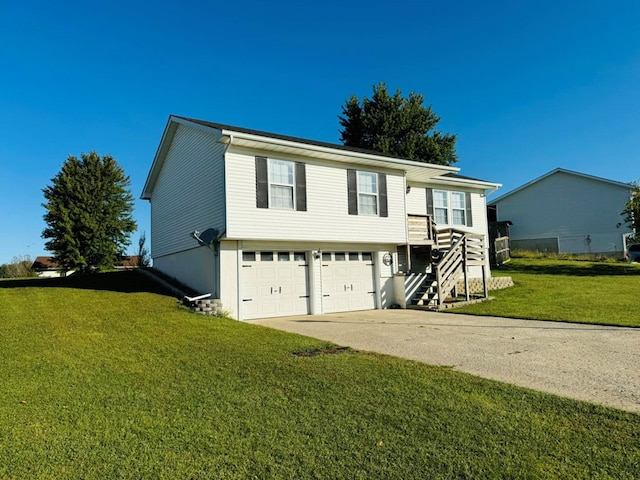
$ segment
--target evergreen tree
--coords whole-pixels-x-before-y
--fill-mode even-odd
[[[637,182],[633,184],[633,188],[631,192],[631,196],[625,207],[625,208],[621,214],[624,215],[624,220],[634,232],[634,233],[630,240],[635,242],[640,241],[640,186]]]
[[[390,96],[384,82],[373,87],[373,95],[371,99],[365,97],[362,102],[354,95],[342,105],[342,115],[338,117],[344,130],[340,130],[342,142],[347,146],[362,148],[417,161],[436,164],[451,165],[458,161],[455,149],[456,135],[438,132],[435,128],[440,119],[432,110],[431,106],[425,107],[423,94],[410,93],[407,98],[403,98],[399,88],[394,95]]]
[[[132,217],[133,197],[129,190],[130,180],[120,165],[109,155],[101,157],[94,151],[87,154],[81,154],[81,159],[70,155],[63,165],[60,172],[51,180],[51,185],[43,189],[46,213],[44,219],[48,226],[42,233],[42,237],[49,240],[45,243],[46,248],[54,254],[54,258],[63,270],[74,269],[82,273],[111,268],[130,242],[129,237],[136,228],[136,224]]]

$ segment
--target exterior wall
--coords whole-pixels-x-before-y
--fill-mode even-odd
[[[388,217],[348,214],[347,165],[324,163],[312,159],[283,156],[277,158],[292,161],[304,161],[306,168],[307,212],[271,208],[263,209],[256,206],[255,152],[228,151],[226,157],[227,195],[228,215],[227,238],[251,240],[255,239],[270,240],[342,242],[360,242],[364,240],[379,243],[404,243],[406,238],[404,203],[404,177],[396,172],[377,172],[387,174]],[[269,153],[268,158],[276,158]]]
[[[406,194],[407,212],[408,215],[427,215],[426,194],[425,185],[415,185],[411,184],[411,188],[408,194]]]
[[[622,235],[630,231],[626,227],[620,214],[629,198],[630,190],[605,182],[562,172],[557,172],[495,203],[499,220],[509,220],[514,223],[510,228],[510,237],[514,240],[557,238],[560,253],[602,253],[619,254],[623,252]]]
[[[55,270],[43,270],[37,272],[37,276],[43,278],[57,278],[62,276],[66,276],[70,275],[70,274],[74,273],[74,270],[70,270],[66,272],[62,275],[59,271]]]
[[[154,188],[151,200],[151,252],[155,263],[158,257],[190,249],[198,245],[196,241],[190,234],[195,230],[203,231],[209,228],[215,228],[223,232],[225,224],[223,145],[217,142],[214,135],[201,129],[178,125],[174,138]]]
[[[239,260],[241,257],[240,242],[236,241],[222,241],[220,244],[220,270],[221,274],[220,279],[220,297],[223,310],[228,313],[231,318],[239,318],[238,296],[239,282],[238,273],[240,266]]]
[[[213,298],[218,298],[220,293],[219,282],[219,260],[212,249],[202,246],[163,256],[154,259],[154,267],[164,273],[176,279],[197,291],[201,293],[211,293]]]

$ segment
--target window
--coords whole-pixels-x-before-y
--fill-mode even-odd
[[[299,262],[306,262],[306,253],[304,252],[294,252],[294,261]]]
[[[261,261],[273,261],[273,252],[262,252],[261,251],[260,256]]]
[[[433,216],[436,224],[443,225],[465,226],[472,227],[470,192],[458,192],[452,191],[427,189],[427,213]]]
[[[345,252],[335,252],[335,261],[345,261],[346,259],[346,257]]]
[[[445,225],[449,224],[448,209],[448,196],[446,191],[434,190],[433,195],[434,215],[436,224],[440,224]]]
[[[331,253],[329,252],[323,252],[322,255],[322,260],[325,261],[331,261],[332,257]]]
[[[302,211],[307,211],[306,180],[306,168],[304,163],[272,159],[256,156],[255,161],[256,183],[256,208],[272,208]]]
[[[368,172],[357,172],[358,207],[358,213],[366,215],[378,215],[378,195],[377,174]]]
[[[349,260],[352,261],[358,261],[359,259],[359,253],[357,252],[349,252]]]
[[[252,262],[256,260],[256,253],[254,252],[249,252],[245,251],[242,253],[243,261],[250,262]]]
[[[290,261],[290,253],[288,252],[278,252],[278,261]]]
[[[387,176],[384,174],[359,171],[348,169],[347,174],[348,204],[348,211],[349,215],[373,215],[383,217],[388,217],[387,190]]]
[[[465,195],[460,192],[451,192],[451,201],[452,221],[453,225],[466,225],[465,217],[466,213],[465,202]]]
[[[274,208],[294,209],[294,163],[286,161],[269,159],[269,181],[270,205]]]

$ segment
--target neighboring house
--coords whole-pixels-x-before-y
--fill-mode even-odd
[[[50,256],[38,256],[34,261],[31,267],[32,271],[36,272],[39,277],[47,278],[65,276],[65,275],[74,272],[72,271],[66,272],[62,276],[61,274],[58,263],[54,262]]]
[[[31,268],[40,277],[47,277],[45,278],[66,276],[74,272],[74,270],[70,270],[66,272],[60,272],[58,263],[54,261],[52,256],[38,256],[34,261]],[[116,269],[120,269],[137,268],[139,261],[139,257],[137,256],[125,256],[113,267]]]
[[[467,262],[470,277],[489,276],[484,244],[487,233],[485,193],[500,185],[457,175],[458,168],[421,163],[352,148],[181,117],[170,116],[141,195],[151,203],[151,253],[155,268],[196,290],[220,299],[224,310],[239,320],[273,316],[323,313],[392,307],[413,300],[395,274],[414,272],[423,284],[431,264],[431,254],[436,246],[447,252],[451,243],[477,246],[481,250]],[[439,271],[440,284],[444,283],[444,273]]]
[[[512,249],[519,249],[566,253],[597,253],[615,255],[623,255],[623,236],[630,232],[621,214],[631,195],[632,185],[563,169],[558,168],[523,185],[489,202],[489,206],[496,206],[498,221],[512,221],[509,234]]]

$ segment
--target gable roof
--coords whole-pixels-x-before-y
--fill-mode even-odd
[[[204,129],[214,134],[220,143],[248,148],[284,153],[364,166],[371,168],[395,169],[405,171],[408,180],[426,182],[432,178],[457,173],[461,168],[414,161],[369,150],[285,135],[233,126],[185,117],[170,115],[143,190],[141,199],[150,199],[152,191],[167,154],[178,125],[184,125]],[[498,188],[499,184],[463,177],[458,178],[478,188]]]
[[[488,202],[488,205],[493,205],[502,200],[516,193],[557,173],[562,173],[571,175],[591,180],[594,180],[630,190],[633,186],[628,183],[624,183],[574,171],[561,168],[557,168],[518,187]]]
[[[50,270],[54,270],[58,268],[58,263],[52,260],[53,257],[47,256],[38,256],[34,261],[31,268],[35,271]]]

